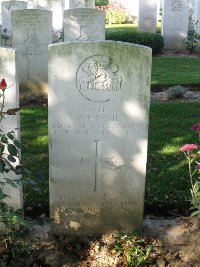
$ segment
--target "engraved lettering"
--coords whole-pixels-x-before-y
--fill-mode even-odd
[[[181,11],[182,9],[183,4],[182,0],[174,0],[173,2],[172,0],[171,6],[171,10],[174,11]]]

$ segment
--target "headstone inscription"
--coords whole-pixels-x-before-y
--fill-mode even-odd
[[[83,8],[95,8],[95,0],[65,0],[65,9]]]
[[[138,27],[138,31],[141,32],[150,32],[154,33],[156,32],[157,18],[157,0],[140,0],[139,3],[139,10]]]
[[[72,9],[66,10],[64,12],[64,41],[73,41],[94,40],[105,40],[105,12],[101,10],[97,10],[88,8],[80,8],[76,9]]]
[[[11,36],[11,11],[15,10],[26,9],[27,7],[27,2],[23,1],[3,1],[1,4],[2,22],[2,30],[3,34],[9,38],[10,40]],[[7,45],[12,46],[11,39],[9,43],[7,41]]]
[[[166,49],[174,49],[183,50],[185,49],[184,44],[184,39],[187,37],[189,20],[189,0],[164,0],[163,14],[162,25],[162,35],[164,38],[164,45]]]
[[[0,79],[5,79],[7,84],[7,88],[5,91],[5,104],[8,110],[9,109],[15,108],[19,107],[19,89],[17,76],[16,57],[16,51],[10,48],[6,48],[0,47]],[[7,204],[16,209],[23,209],[23,200],[22,187],[20,186],[16,187],[16,188],[8,184],[4,187],[3,192],[9,196],[4,200]],[[5,134],[14,130],[16,139],[19,140],[20,136],[20,129],[19,114],[13,116],[6,116],[6,118],[2,120],[0,128]],[[12,170],[8,173],[0,173],[0,181],[5,182],[4,178],[13,179],[17,179],[22,178],[18,175],[16,175]],[[19,165],[19,160],[16,158],[14,165]],[[2,101],[2,98],[0,98],[0,101]]]
[[[12,11],[12,39],[13,47],[17,48],[17,60],[19,68],[19,74],[20,94],[23,93],[29,96],[34,96],[43,94],[47,93],[48,69],[48,45],[52,43],[52,12],[44,10],[26,9],[28,10],[22,10]],[[27,92],[27,88],[29,89]]]
[[[122,228],[130,231],[141,227],[143,214],[145,176],[146,170],[147,146],[149,103],[151,68],[151,49],[146,47],[118,42],[104,41],[94,42],[69,42],[49,46],[49,138],[50,172],[50,205],[51,215],[53,219],[52,232],[58,234],[65,232],[72,234],[88,234],[101,233],[109,230]]]

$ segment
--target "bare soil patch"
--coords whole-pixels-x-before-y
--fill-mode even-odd
[[[115,240],[114,238],[115,232],[110,233],[102,236],[91,237],[83,239],[78,238],[71,240],[66,236],[59,240],[54,240],[49,237],[49,225],[45,224],[44,226],[35,225],[32,232],[32,239],[35,243],[36,246],[40,251],[38,258],[43,258],[45,265],[40,266],[63,267],[118,267],[122,266],[126,267],[127,265],[123,257],[111,253],[112,248]],[[147,236],[154,248],[155,252],[156,263],[148,266],[161,267],[200,267],[200,219],[187,217],[177,217],[165,218],[151,217],[147,216],[144,220],[143,229],[143,236]],[[31,265],[36,267],[41,265]]]

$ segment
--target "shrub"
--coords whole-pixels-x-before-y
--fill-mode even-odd
[[[122,5],[115,3],[110,4],[105,6],[96,6],[97,9],[105,10],[106,12],[106,24],[120,24],[124,23],[126,19],[126,15],[124,7]]]
[[[109,0],[95,0],[95,5],[98,6],[104,6],[109,4]]]
[[[197,33],[195,29],[194,31],[190,31],[188,32],[188,36],[184,39],[184,43],[186,47],[186,48],[189,52],[190,54],[193,53],[199,53],[200,51],[200,35],[198,34]]]
[[[124,30],[115,30],[111,29],[113,30],[107,30],[106,33],[106,40],[112,40],[125,42],[138,44],[141,45],[148,46],[153,49],[152,50],[153,54],[159,53],[163,47],[164,46],[164,42],[163,37],[159,34],[154,33],[134,32],[130,32],[130,30],[122,29]]]
[[[188,89],[179,85],[171,87],[165,91],[166,95],[169,100],[172,99],[174,99],[183,98],[186,93],[187,93]]]

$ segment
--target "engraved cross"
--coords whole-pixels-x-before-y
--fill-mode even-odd
[[[144,23],[148,26],[152,19],[151,16],[150,18],[148,14],[146,18],[144,18]]]
[[[101,164],[104,163],[109,163],[113,164],[114,157],[110,158],[104,158],[100,156],[101,152],[100,150],[101,146],[101,141],[99,140],[95,140],[95,157],[93,158],[87,158],[81,157],[81,163],[83,163],[85,161],[90,162],[94,162],[95,164],[95,180],[94,191],[98,191],[100,186],[101,170]]]
[[[172,30],[171,28],[171,30],[173,34],[173,40],[175,46],[176,44],[177,39],[178,41],[178,37],[180,33],[180,28],[176,26],[176,23],[175,26]]]

